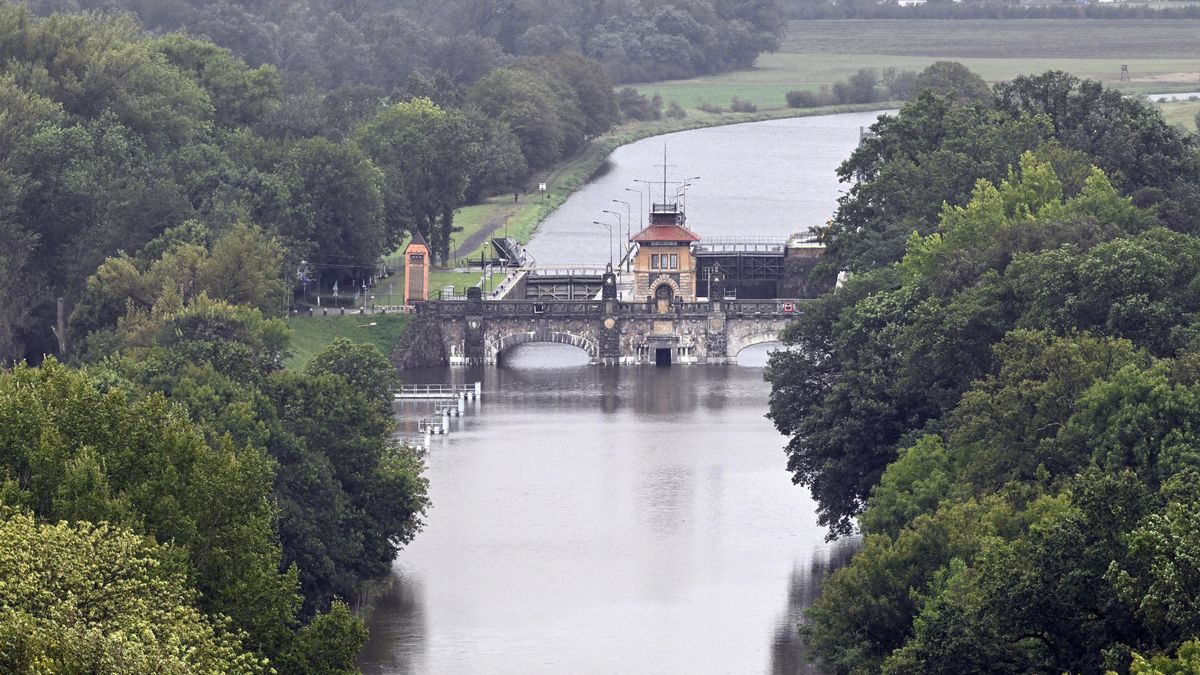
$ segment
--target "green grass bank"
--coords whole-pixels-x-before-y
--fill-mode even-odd
[[[332,343],[335,338],[344,337],[357,344],[370,344],[376,346],[385,356],[389,356],[411,319],[411,315],[397,314],[331,314],[325,317],[318,313],[312,316],[293,316],[286,320],[292,331],[290,354],[285,363],[286,368],[297,370],[304,368],[313,357]]]

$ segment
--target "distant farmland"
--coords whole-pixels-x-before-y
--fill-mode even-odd
[[[1147,20],[1022,19],[1018,20],[884,20],[790,21],[779,52],[801,54],[880,54],[948,58],[1008,59],[1043,58],[1090,59],[1183,59],[1200,60],[1200,20]]]
[[[1063,70],[1133,92],[1200,89],[1200,20],[1099,20],[1051,19],[1043,20],[883,20],[790,21],[779,53],[760,56],[754,69],[701,78],[638,85],[639,90],[693,109],[702,104],[727,106],[734,95],[756,104],[762,109],[784,107],[783,94],[792,89],[816,90],[848,76],[860,68],[920,69],[941,58],[960,61],[991,82],[1052,69]],[[1128,65],[1131,81],[1120,82],[1120,65]]]

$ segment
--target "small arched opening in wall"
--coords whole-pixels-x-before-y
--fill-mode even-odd
[[[548,368],[580,366],[595,362],[599,353],[598,344],[593,338],[560,331],[533,331],[506,335],[488,342],[486,349],[488,360],[499,366],[522,368]]]

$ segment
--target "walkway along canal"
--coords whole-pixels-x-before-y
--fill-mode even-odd
[[[854,543],[827,544],[806,490],[791,485],[782,450],[785,441],[765,418],[769,388],[760,375],[767,348],[753,345],[738,356],[739,366],[596,368],[584,350],[564,344],[535,344],[513,346],[502,366],[406,371],[406,383],[484,383],[470,415],[450,420],[453,433],[433,438],[428,458],[432,506],[425,529],[397,558],[390,586],[376,598],[366,618],[372,635],[359,663],[366,673],[805,673],[795,626],[824,571],[846,559]],[[689,226],[704,236],[788,235],[831,217],[840,188],[833,171],[858,143],[859,127],[869,125],[877,113],[854,113],[702,129],[639,141],[614,152],[607,174],[576,194],[544,224],[530,246],[541,264],[608,258],[609,234],[592,223],[613,199],[639,199],[632,193],[661,160],[664,140],[677,177],[701,176],[688,193]],[[397,401],[398,417],[407,425],[432,414],[434,402]]]

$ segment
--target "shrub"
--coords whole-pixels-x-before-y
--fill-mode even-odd
[[[741,99],[734,95],[730,107],[733,112],[741,112],[750,113],[757,112],[758,108],[756,104]]]
[[[661,100],[656,93],[653,99],[648,99],[632,87],[624,87],[617,92],[618,107],[623,118],[627,120],[649,121],[660,119],[661,115]]]
[[[668,118],[679,119],[685,118],[687,114],[683,107],[677,101],[672,101],[668,107],[665,114]]]
[[[837,102],[827,88],[823,86],[820,91],[796,90],[791,91],[786,94],[786,100],[789,107],[796,108],[811,108],[835,104]]]

